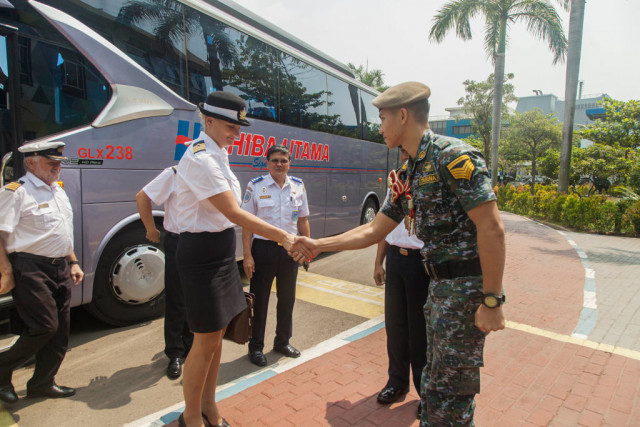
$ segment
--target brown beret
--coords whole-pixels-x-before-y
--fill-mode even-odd
[[[405,82],[392,87],[386,90],[372,101],[372,104],[379,109],[388,108],[392,108],[410,104],[422,100],[427,100],[431,93],[430,88],[422,83],[416,82]]]

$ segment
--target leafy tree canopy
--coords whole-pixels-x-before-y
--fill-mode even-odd
[[[600,144],[594,144],[585,148],[574,149],[572,157],[572,165],[570,181],[574,184],[578,182],[581,177],[589,176],[604,179],[611,179],[614,181],[624,181],[626,176],[630,173],[634,163],[634,158],[639,156],[626,156],[627,149]]]
[[[532,166],[531,171],[532,183],[531,190],[533,195],[535,185],[534,184],[537,173],[537,163],[542,154],[551,148],[559,149],[562,135],[562,126],[552,114],[544,115],[540,109],[534,109],[524,113],[517,113],[511,118],[509,126],[505,128],[505,134],[504,147],[502,153],[505,159],[517,161],[531,161]]]
[[[458,105],[463,106],[464,110],[471,118],[472,130],[474,134],[478,135],[482,142],[480,149],[483,150],[484,156],[487,160],[491,158],[491,135],[492,125],[491,121],[492,115],[495,82],[493,73],[488,78],[484,81],[477,82],[473,80],[465,80],[463,83],[465,89],[466,95],[457,101]],[[505,82],[503,86],[503,116],[508,113],[507,108],[505,104],[517,100],[514,94],[514,86],[507,81],[514,79],[514,74],[510,73],[505,75]]]
[[[594,123],[587,126],[579,132],[580,136],[590,140],[598,144],[602,144],[613,147],[617,147],[631,149],[640,148],[640,101],[636,100],[631,100],[627,102],[605,98],[602,103],[606,115],[605,119],[598,119]]]

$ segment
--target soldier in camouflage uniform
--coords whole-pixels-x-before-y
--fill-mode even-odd
[[[422,406],[421,425],[473,425],[474,395],[480,391],[479,369],[483,364],[483,347],[486,334],[504,328],[502,283],[505,255],[504,227],[500,218],[485,162],[479,151],[456,139],[437,135],[429,130],[428,117],[430,89],[421,83],[411,82],[391,87],[372,102],[380,111],[381,131],[389,148],[403,147],[410,155],[406,173],[390,174],[392,194],[374,221],[338,236],[317,240],[303,240],[304,245],[314,252],[364,248],[380,240],[401,221],[425,243],[422,253],[429,262],[426,267],[431,279],[431,287],[425,310],[427,329],[427,364],[422,375],[421,394]]]

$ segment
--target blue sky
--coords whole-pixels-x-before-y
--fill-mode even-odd
[[[477,19],[472,26],[473,41],[461,42],[452,32],[440,45],[429,42],[427,36],[435,13],[446,1],[440,0],[234,0],[241,5],[338,60],[380,69],[385,73],[385,82],[390,85],[412,80],[421,81],[432,88],[432,116],[447,114],[444,108],[456,106],[456,101],[465,94],[462,83],[465,79],[484,80],[494,70],[483,49],[483,22]],[[640,30],[637,19],[640,14],[640,0],[591,0],[586,3],[580,79],[584,81],[583,95],[607,93],[614,98],[623,100],[640,99],[640,55],[638,49]],[[533,90],[556,94],[560,99],[564,98],[565,64],[552,66],[552,56],[546,44],[532,37],[523,24],[513,24],[510,30],[510,43],[506,56],[506,71],[515,74],[514,84],[517,97],[533,95]],[[569,14],[560,10],[561,17],[568,34]]]

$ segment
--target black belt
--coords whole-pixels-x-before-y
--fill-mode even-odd
[[[31,259],[45,263],[56,265],[61,264],[67,262],[66,257],[58,257],[56,258],[37,255],[28,253],[20,252],[15,252],[10,255],[22,258]]]
[[[390,248],[394,250],[400,254],[406,256],[420,256],[420,249],[412,249],[399,247],[394,245],[390,245]]]
[[[179,234],[175,233],[165,230],[166,235],[169,237],[176,238],[176,240],[179,236]]]
[[[431,264],[425,261],[424,266],[427,273],[432,280],[449,279],[471,276],[480,276],[482,273],[479,257],[474,259],[459,261],[454,261],[436,264]]]

